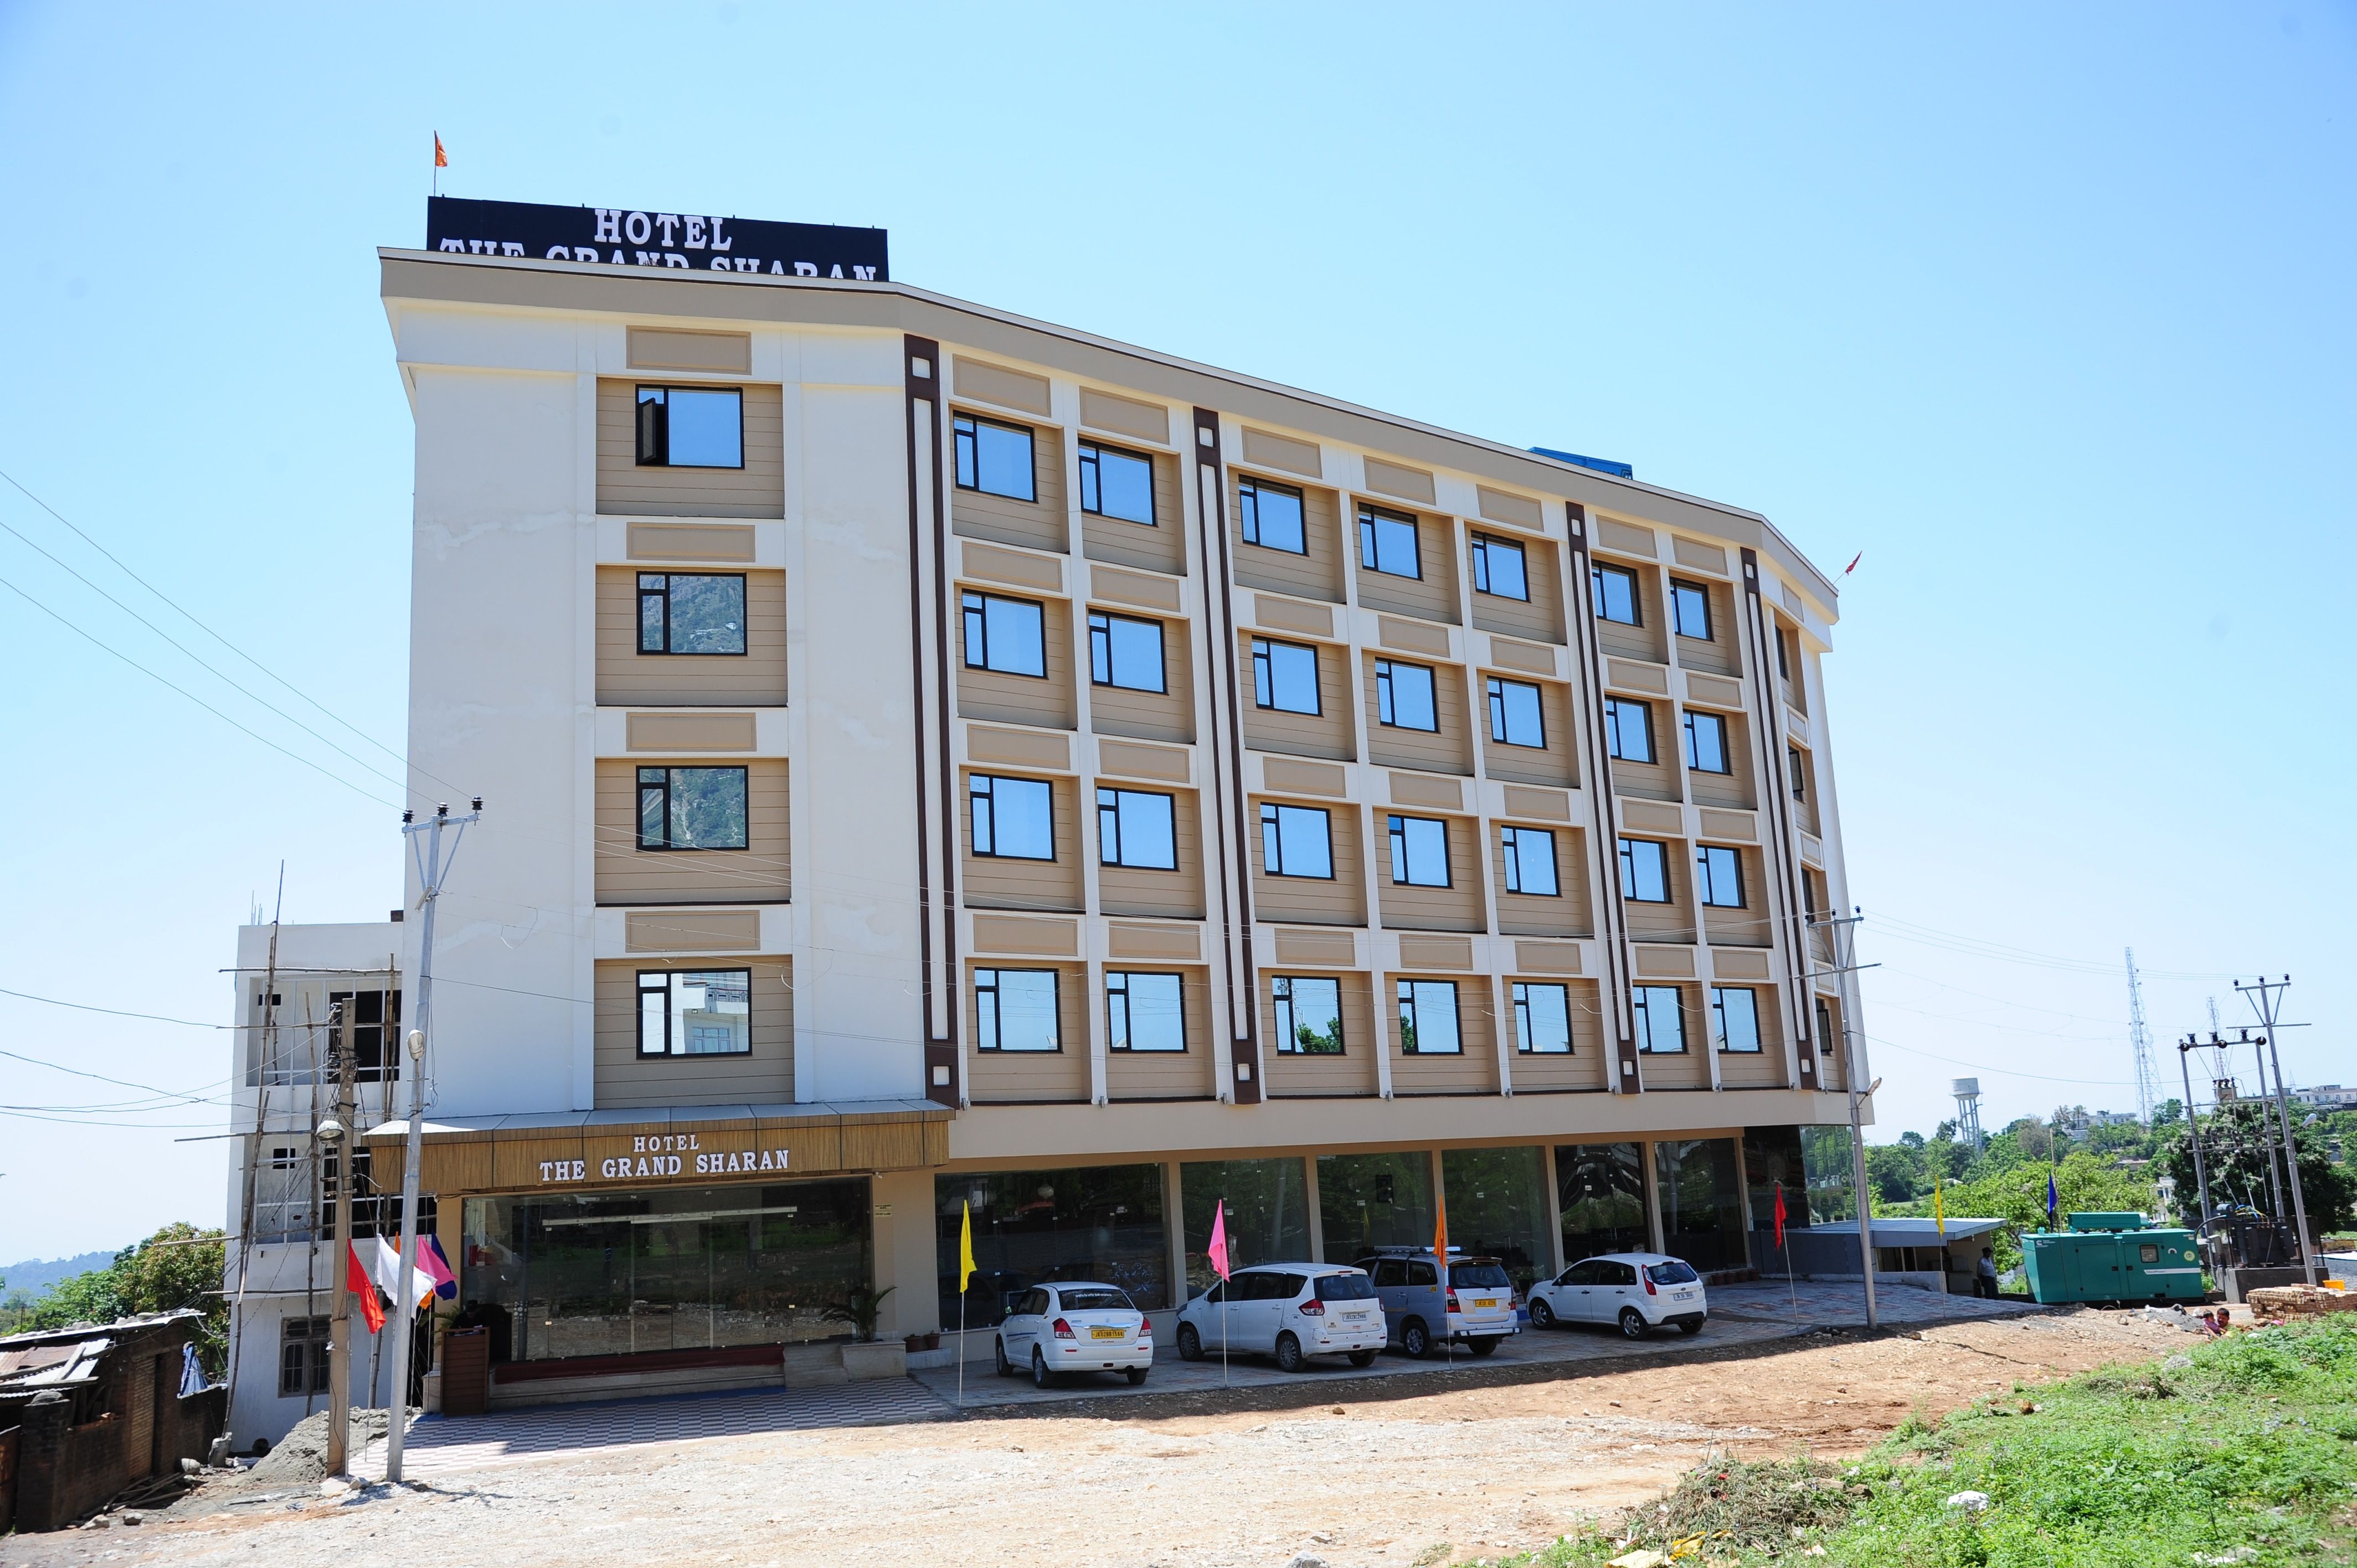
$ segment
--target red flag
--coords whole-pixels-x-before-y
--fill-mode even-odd
[[[1781,1251],[1784,1241],[1784,1231],[1787,1211],[1780,1183],[1775,1186],[1773,1212],[1775,1244]]]
[[[1862,559],[1862,550],[1854,557],[1852,562],[1845,568],[1844,575],[1846,576],[1853,572]]]
[[[351,1294],[358,1298],[365,1320],[371,1334],[380,1333],[387,1316],[380,1302],[375,1283],[360,1258],[355,1242],[348,1242],[348,1264],[347,1285]]]
[[[1228,1245],[1224,1224],[1224,1205],[1222,1199],[1215,1207],[1215,1216],[1207,1251],[1208,1261],[1220,1278],[1224,1281],[1232,1277]]]
[[[438,132],[434,134],[435,155],[434,164],[436,168],[448,167],[448,162],[445,149],[438,137]]]

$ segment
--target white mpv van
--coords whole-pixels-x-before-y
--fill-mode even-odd
[[[1308,1356],[1346,1355],[1353,1366],[1369,1366],[1386,1342],[1385,1317],[1367,1275],[1359,1269],[1329,1264],[1270,1263],[1236,1270],[1230,1279],[1189,1301],[1178,1315],[1176,1332],[1180,1358],[1190,1360],[1226,1352],[1271,1356],[1288,1373],[1302,1370]]]

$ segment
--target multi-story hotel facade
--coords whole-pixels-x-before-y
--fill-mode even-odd
[[[483,798],[439,904],[422,1179],[433,1227],[505,1364],[496,1398],[572,1395],[653,1370],[733,1368],[845,1332],[825,1310],[878,1288],[883,1337],[968,1327],[978,1358],[1006,1302],[1043,1278],[1109,1278],[1158,1311],[1199,1286],[1213,1204],[1247,1257],[1340,1260],[1448,1230],[1528,1277],[1599,1250],[1656,1246],[1715,1271],[1745,1268],[1780,1182],[1802,1219],[1800,1129],[1847,1121],[1845,1084],[1864,1079],[1855,991],[1816,917],[1846,900],[1822,669],[1835,587],[1760,514],[1641,484],[1620,471],[1474,438],[888,282],[387,249],[382,291],[416,436],[409,754],[416,809]],[[324,1163],[304,1135],[317,1101],[289,1042],[353,1012],[376,1186],[401,1171],[400,990],[418,971],[415,920],[242,934],[238,1004],[253,1126],[288,1131],[235,1144],[232,1187]],[[300,1416],[324,1251],[297,1220],[314,1188],[291,1176],[230,1284],[247,1291],[239,1431]],[[969,1207],[982,1273],[961,1301],[952,1265]]]

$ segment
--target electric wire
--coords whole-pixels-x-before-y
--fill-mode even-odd
[[[104,1014],[111,1015],[163,1022],[210,1030],[237,1029],[242,1026],[212,1024],[162,1015],[101,1007],[92,1004],[59,1000],[0,986],[0,995],[6,995],[57,1007]]]

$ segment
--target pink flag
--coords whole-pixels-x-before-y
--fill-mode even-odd
[[[1223,1281],[1232,1277],[1227,1239],[1224,1224],[1224,1205],[1222,1200],[1215,1206],[1215,1216],[1209,1243],[1207,1255],[1211,1265]]]

